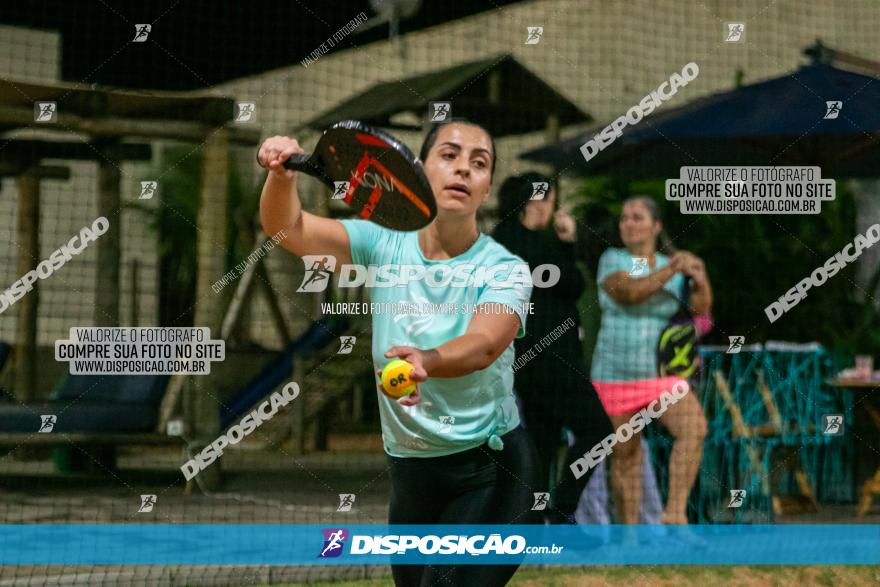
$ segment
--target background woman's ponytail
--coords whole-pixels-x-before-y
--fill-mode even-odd
[[[664,255],[670,256],[674,255],[678,250],[671,238],[663,227],[658,235],[658,248]]]

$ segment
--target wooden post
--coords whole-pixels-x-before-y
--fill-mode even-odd
[[[115,140],[99,143],[98,148],[103,156],[98,159],[98,216],[106,217],[109,222],[109,229],[95,243],[97,250],[97,263],[95,301],[93,319],[94,326],[116,327],[120,325],[119,309],[121,249],[121,223],[120,172]]]
[[[355,381],[353,385],[352,402],[352,408],[351,415],[353,422],[359,425],[362,424],[364,415],[363,414],[364,389],[360,381]]]
[[[772,429],[775,434],[781,434],[783,425],[782,417],[775,402],[771,391],[766,383],[762,370],[757,370],[757,377],[758,386],[762,399],[769,416]]]
[[[197,216],[197,257],[198,261],[194,325],[209,327],[213,339],[219,336],[223,315],[223,297],[212,291],[211,285],[225,273],[228,227],[229,141],[228,130],[219,129],[207,138],[203,146],[200,191]],[[213,374],[206,376],[190,376],[184,386],[184,411],[187,427],[193,440],[189,448],[191,455],[199,452],[219,435],[220,430],[217,394],[217,377]],[[219,489],[221,482],[219,461],[199,473],[200,485],[209,490]]]
[[[131,306],[130,319],[130,325],[133,327],[138,327],[139,323],[139,309],[138,305],[139,299],[139,262],[137,258],[131,259],[130,290],[130,302]]]
[[[23,403],[31,402],[36,399],[37,383],[36,379],[37,351],[37,325],[39,298],[39,279],[33,283],[33,289],[16,302],[16,326],[14,364],[15,380],[14,387],[16,398]],[[40,179],[34,172],[27,172],[18,177],[19,200],[17,222],[18,259],[17,263],[16,278],[20,278],[37,267],[40,257],[39,234],[40,202]]]
[[[256,270],[259,280],[258,282],[264,295],[274,320],[275,326],[283,345],[287,345],[293,339],[287,327],[285,318],[280,304],[278,301],[275,291],[272,287],[268,270],[263,259],[256,262]]]

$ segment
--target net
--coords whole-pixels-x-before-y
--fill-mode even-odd
[[[567,455],[607,426],[618,446],[594,462],[587,491],[576,495],[578,522],[595,524],[674,521],[704,524],[858,523],[870,521],[878,435],[867,393],[831,380],[858,355],[877,355],[877,250],[869,249],[774,322],[764,310],[877,221],[875,181],[838,182],[836,200],[824,202],[821,215],[685,215],[664,199],[665,177],[642,180],[624,173],[582,175],[578,148],[556,165],[523,160],[520,154],[563,138],[596,134],[692,61],[700,73],[651,116],[733,88],[790,73],[805,62],[801,49],[815,41],[873,60],[880,10],[867,0],[803,9],[795,2],[691,5],[680,1],[581,4],[550,0],[501,3],[482,12],[450,15],[427,5],[390,41],[386,26],[366,30],[367,8],[346,2],[331,16],[305,6],[204,10],[170,4],[148,17],[109,7],[72,13],[46,2],[14,10],[0,26],[0,244],[0,389],[0,521],[4,524],[308,524],[336,527],[387,522],[392,488],[380,421],[368,288],[307,287],[311,268],[262,231],[258,206],[265,175],[253,158],[261,141],[273,135],[293,136],[308,148],[320,133],[308,123],[386,81],[386,102],[425,105],[421,112],[402,106],[388,118],[392,131],[416,152],[429,121],[428,98],[447,83],[452,116],[463,114],[497,132],[493,193],[478,215],[479,226],[517,254],[567,264],[555,294],[534,290],[535,315],[509,353],[524,420],[538,446],[549,511],[566,499]],[[380,565],[99,565],[9,564],[0,568],[5,584],[273,584],[388,578],[390,569]],[[210,375],[189,375],[192,362],[152,375],[72,374],[76,361],[59,357],[57,346],[79,328],[209,328],[210,341],[223,341],[225,357],[210,363]],[[674,370],[682,345],[692,345],[687,374],[690,396],[670,403],[669,416],[646,414],[646,433],[634,441],[619,430],[659,395],[656,351],[663,332],[682,305],[681,276],[634,302],[627,281],[659,271],[679,248],[702,257],[713,287],[712,328],[697,339],[698,323],[668,348],[667,367]],[[498,199],[504,179],[532,171],[543,175],[571,217],[576,240],[560,238],[565,219],[532,242],[515,231],[533,220],[528,196],[512,209]],[[675,250],[645,261],[621,240],[623,200],[636,194],[657,203]],[[300,177],[303,208],[324,216],[346,217],[320,181]],[[202,451],[234,426],[241,438],[209,464]],[[275,47],[299,36],[316,42],[267,57],[258,40]],[[62,260],[36,274],[24,295],[12,294],[14,285],[48,259]],[[682,165],[700,166],[705,153],[683,145]],[[768,340],[818,342],[812,348],[764,345]],[[745,22],[744,37],[730,42],[728,23]],[[705,288],[692,284],[691,306],[705,302]],[[774,165],[785,145],[755,163]],[[292,381],[301,394],[281,404]],[[28,548],[52,552],[50,542]]]

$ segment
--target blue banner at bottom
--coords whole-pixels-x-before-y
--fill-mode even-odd
[[[341,526],[318,525],[158,524],[31,524],[27,525],[0,525],[0,564],[9,565],[213,565],[418,564],[533,564],[650,565],[835,564],[880,564],[880,525],[850,525],[534,526],[439,525],[427,526],[353,525]]]

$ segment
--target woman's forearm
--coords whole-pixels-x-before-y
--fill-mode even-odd
[[[690,295],[690,308],[693,313],[699,315],[706,315],[710,313],[713,301],[711,286],[707,278],[701,282],[695,283]]]
[[[675,275],[676,271],[668,265],[644,277],[634,278],[622,272],[609,276],[604,283],[605,290],[615,301],[623,305],[636,305],[644,302],[664,287],[665,283]]]
[[[275,234],[280,231],[294,228],[302,219],[302,209],[295,179],[279,176],[274,173],[269,173],[262,189],[259,206],[261,223],[266,234]]]
[[[425,356],[423,365],[429,377],[438,377],[442,378],[461,377],[486,368],[492,363],[497,356],[493,348],[491,339],[483,333],[466,333],[447,342],[433,349],[424,351]]]

